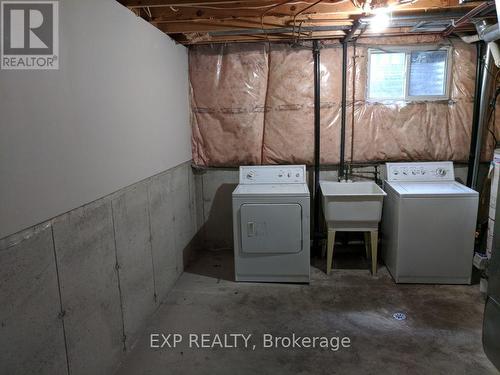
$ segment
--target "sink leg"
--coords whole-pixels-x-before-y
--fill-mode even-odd
[[[369,259],[370,257],[370,233],[372,232],[364,232],[364,240],[365,244],[366,258]]]
[[[328,231],[327,252],[327,268],[326,266],[327,275],[329,275],[331,271],[332,265],[333,256],[333,252],[335,240],[335,230],[329,229]]]
[[[372,275],[375,276],[377,272],[377,261],[378,241],[378,231],[371,231],[371,243],[372,263]]]

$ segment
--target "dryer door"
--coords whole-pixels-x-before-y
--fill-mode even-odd
[[[300,204],[241,204],[240,211],[241,248],[243,253],[299,253],[302,249],[302,208]]]

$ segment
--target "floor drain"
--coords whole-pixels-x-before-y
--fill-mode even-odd
[[[393,318],[400,321],[405,320],[406,320],[406,314],[405,314],[401,312],[398,312],[393,314]]]

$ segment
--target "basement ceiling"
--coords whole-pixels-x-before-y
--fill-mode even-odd
[[[230,42],[283,41],[311,39],[341,39],[351,31],[355,25],[364,27],[356,27],[355,35],[378,36],[431,33],[464,33],[473,32],[474,28],[467,16],[465,21],[462,17],[475,8],[474,18],[495,18],[494,1],[424,0],[344,0],[291,0],[287,1],[253,0],[238,1],[228,0],[117,0],[123,5],[161,30],[178,42],[186,45]],[[373,30],[369,26],[370,18],[385,8],[389,8],[390,26],[382,32]]]

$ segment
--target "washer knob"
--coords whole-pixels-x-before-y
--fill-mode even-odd
[[[436,174],[441,177],[444,177],[447,173],[447,171],[446,170],[442,168],[438,168],[436,171]]]

